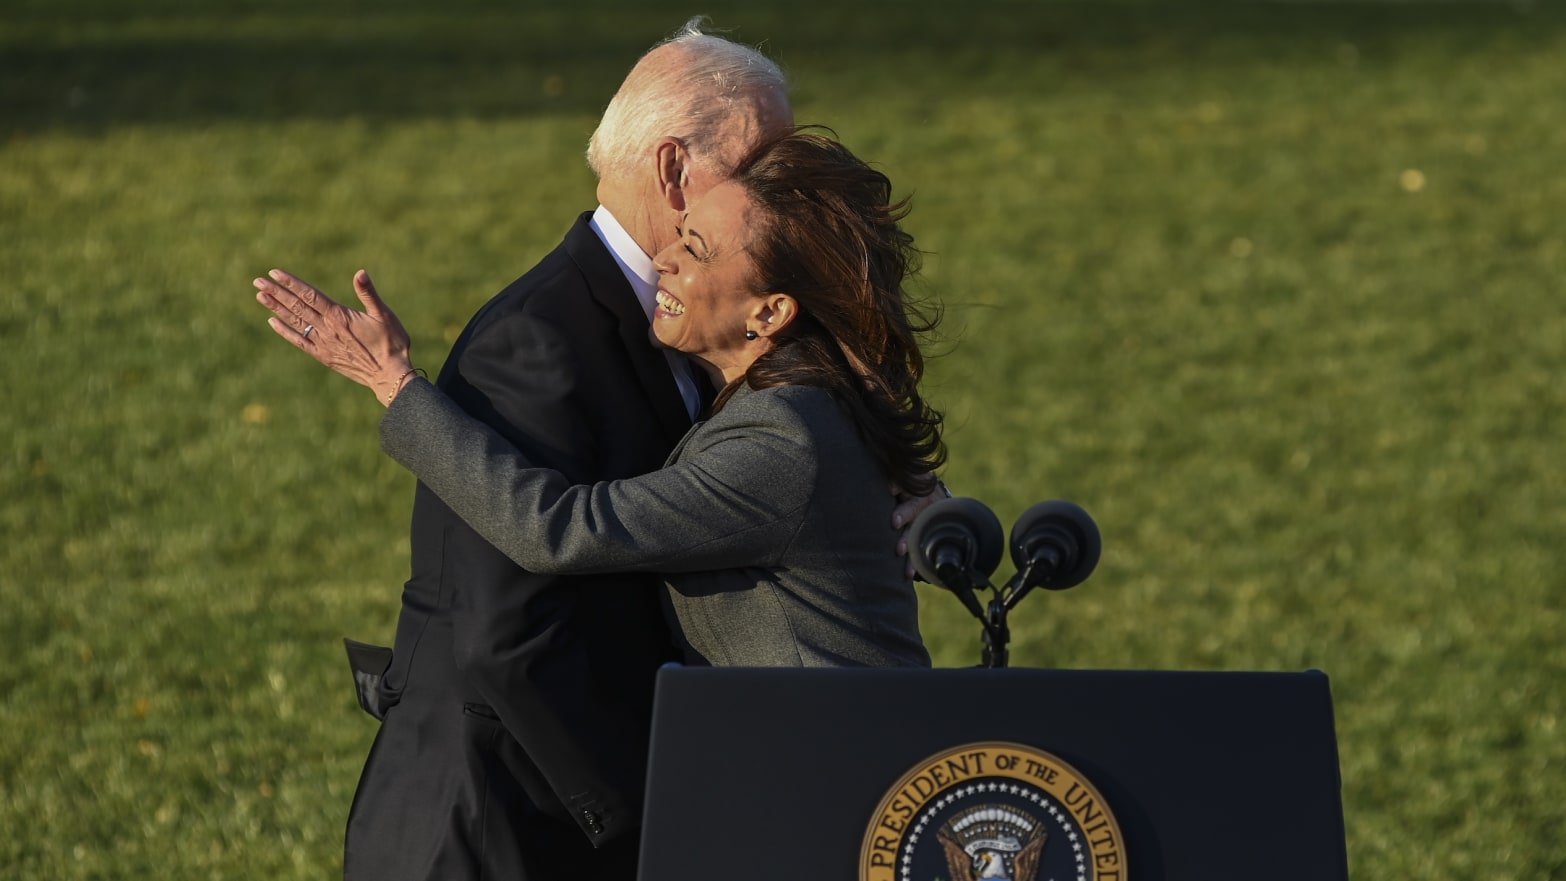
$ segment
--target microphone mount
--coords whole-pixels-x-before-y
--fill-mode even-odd
[[[992,572],[1000,557],[994,546],[1000,526],[989,509],[974,499],[951,499],[928,508],[914,523],[910,545],[916,567],[926,579],[953,592],[983,627],[983,667],[1002,668],[1009,665],[1009,613],[1035,587],[1062,591],[1083,582],[1095,568],[1101,552],[1101,537],[1090,515],[1074,503],[1057,500],[1036,504],[1018,519],[1011,532],[1011,555],[1018,572],[998,588],[990,583],[987,573]],[[980,603],[976,590],[994,590],[988,604]]]

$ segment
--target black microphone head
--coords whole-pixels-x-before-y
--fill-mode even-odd
[[[937,564],[942,557],[957,553],[961,555],[961,563],[966,569],[989,576],[999,565],[1004,545],[1002,524],[992,510],[976,499],[957,497],[943,500],[925,509],[916,519],[910,530],[908,541],[909,551],[916,570],[928,582],[953,590],[967,586],[948,584],[937,572]]]
[[[1100,533],[1092,517],[1080,506],[1066,500],[1053,500],[1035,504],[1016,521],[1011,532],[1010,551],[1014,564],[1020,572],[1042,554],[1052,555],[1057,565],[1038,586],[1053,590],[1061,590],[1076,586],[1089,577],[1099,561],[1102,545]]]

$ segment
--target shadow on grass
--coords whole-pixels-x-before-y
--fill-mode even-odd
[[[562,113],[596,115],[640,52],[679,22],[679,16],[618,0],[572,10],[529,11],[510,3],[452,0],[439,5],[392,0],[372,5],[354,0],[235,0],[222,11],[191,0],[153,0],[130,7],[115,0],[23,0],[0,16],[0,136],[57,128],[89,132],[127,123],[196,125],[227,120],[519,116]],[[733,38],[760,43],[800,80],[815,70],[861,88],[962,90],[966,85],[990,96],[1030,90],[1028,77],[1007,76],[1022,62],[1090,74],[1118,69],[1286,63],[1347,44],[1362,49],[1420,46],[1459,52],[1501,38],[1526,47],[1553,38],[1566,15],[1555,7],[1522,3],[1075,3],[997,2],[962,9],[934,0],[848,4],[836,0],[722,0],[704,5],[718,25],[738,25]]]

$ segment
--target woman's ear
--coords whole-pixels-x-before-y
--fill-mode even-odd
[[[781,332],[791,324],[799,314],[799,304],[795,298],[785,293],[769,293],[760,298],[753,313],[759,335],[766,337]]]
[[[683,213],[686,209],[685,188],[688,182],[688,172],[689,155],[680,140],[670,137],[665,137],[659,141],[655,149],[655,170],[659,195],[671,210]]]

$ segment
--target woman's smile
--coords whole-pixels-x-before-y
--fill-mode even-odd
[[[655,299],[658,308],[655,319],[661,315],[669,315],[676,316],[684,314],[685,310],[684,304],[672,295],[660,288],[658,288]]]

